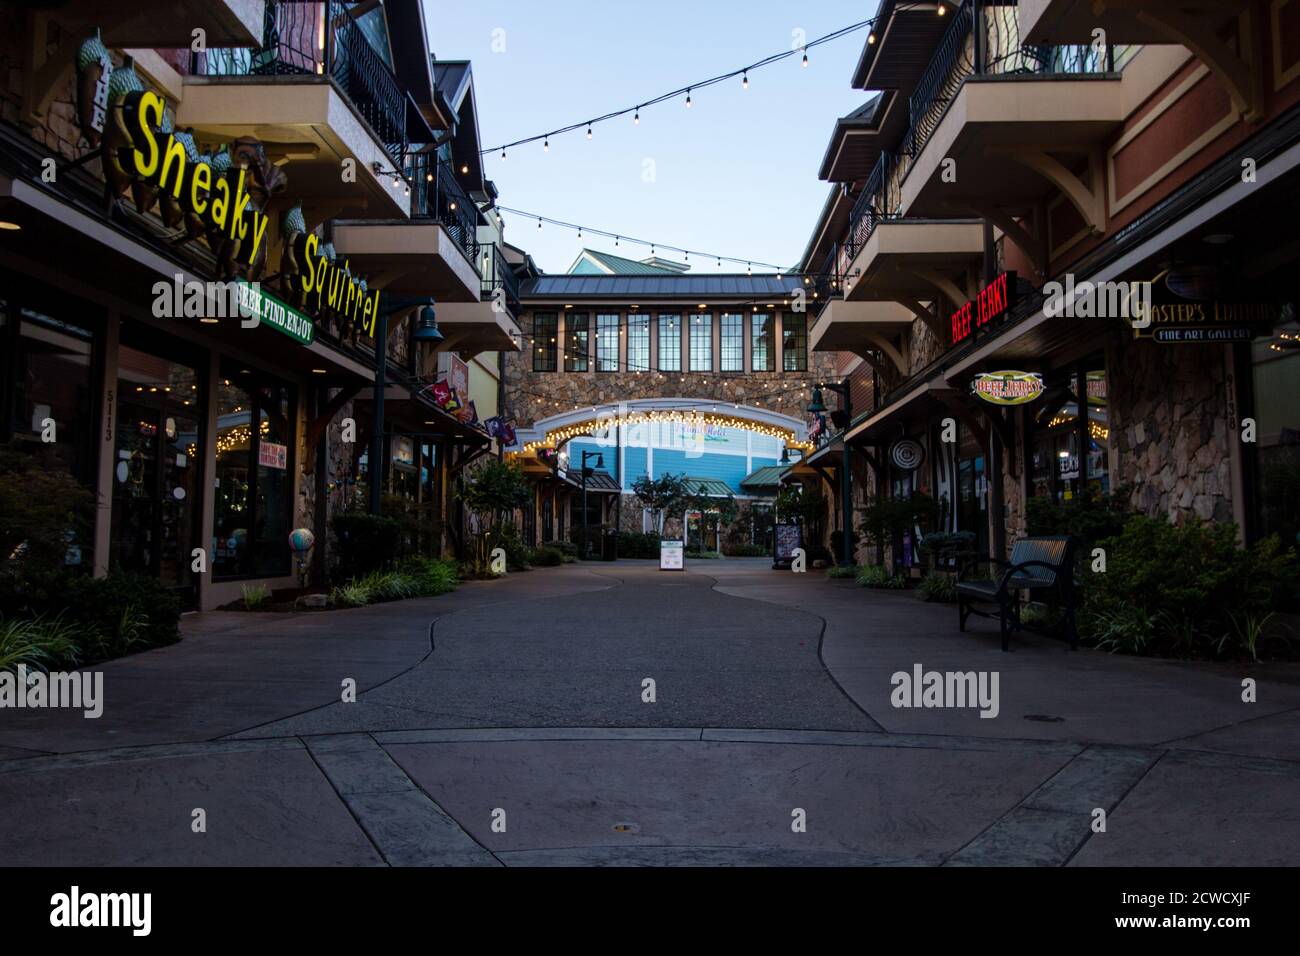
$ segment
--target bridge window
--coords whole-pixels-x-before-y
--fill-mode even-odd
[[[681,316],[677,314],[660,314],[658,318],[658,368],[662,371],[681,371]]]
[[[533,325],[533,371],[538,372],[549,372],[557,370],[557,344],[558,320],[556,312],[534,314]]]
[[[588,313],[567,312],[566,317],[566,325],[565,368],[566,372],[584,372],[588,370],[589,340]]]
[[[650,319],[648,315],[633,313],[628,315],[628,340],[627,367],[630,372],[650,371]]]
[[[720,355],[722,372],[740,372],[744,370],[743,360],[744,344],[744,315],[737,313],[723,313],[720,318]]]
[[[601,372],[614,372],[618,370],[619,358],[619,314],[598,314],[596,318],[596,371]]]
[[[712,315],[708,313],[691,314],[689,319],[690,351],[690,372],[712,372]]]
[[[752,371],[775,371],[774,326],[772,315],[765,313],[755,313],[752,318]]]
[[[783,371],[790,372],[807,370],[807,321],[806,314],[786,313],[783,318]]]

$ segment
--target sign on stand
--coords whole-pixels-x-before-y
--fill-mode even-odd
[[[660,570],[684,570],[684,542],[679,540],[663,540],[661,544],[660,563]]]

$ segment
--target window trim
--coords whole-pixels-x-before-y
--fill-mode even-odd
[[[533,353],[532,372],[537,373],[548,373],[558,371],[558,344],[555,340],[559,337],[558,312],[542,312],[533,314],[533,326],[532,333]],[[548,344],[538,345],[538,326],[543,322],[550,326],[550,340]],[[547,362],[548,355],[550,367],[543,367]]]

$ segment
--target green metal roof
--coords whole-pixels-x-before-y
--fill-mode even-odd
[[[687,494],[725,497],[733,495],[731,487],[723,480],[711,478],[699,478],[688,476],[684,479]]]
[[[785,465],[772,465],[760,467],[742,479],[740,483],[742,488],[779,488],[781,475],[789,466]]]

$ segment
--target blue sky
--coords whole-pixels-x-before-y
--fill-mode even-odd
[[[830,187],[816,177],[835,119],[862,104],[866,94],[850,89],[851,74],[866,38],[865,30],[811,49],[806,70],[796,56],[751,73],[748,92],[738,79],[693,93],[690,110],[681,98],[644,110],[638,126],[628,117],[596,125],[590,142],[582,129],[551,139],[547,153],[537,142],[485,157],[485,170],[499,188],[501,204],[557,219],[712,253],[791,266],[799,259]],[[875,1],[824,0],[801,4],[763,0],[662,0],[658,3],[497,0],[435,4],[425,1],[431,48],[440,59],[472,59],[481,134],[485,148],[538,134],[636,103],[790,48],[794,28],[802,28],[810,40],[874,15]],[[567,230],[506,214],[506,239],[530,252],[545,272],[564,272],[583,245],[639,259],[650,255],[650,249]],[[691,256],[692,272],[718,272],[715,262]],[[503,30],[505,52],[493,52],[493,30]],[[746,267],[724,264],[721,271],[744,272]]]

